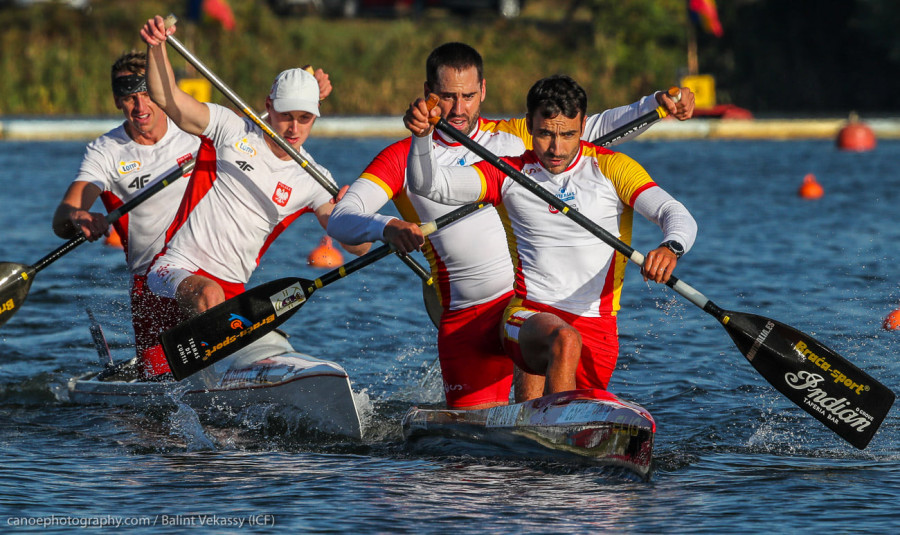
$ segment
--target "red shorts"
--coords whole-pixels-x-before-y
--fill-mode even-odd
[[[516,298],[512,300],[504,313],[502,340],[506,352],[515,364],[527,372],[534,373],[525,366],[518,341],[518,334],[520,326],[527,317],[540,312],[552,313],[575,328],[581,336],[582,340],[581,358],[576,373],[576,389],[597,388],[606,389],[615,367],[618,355],[618,344],[617,321],[615,316],[583,317],[557,309],[553,307]]]
[[[148,378],[171,371],[159,341],[159,335],[188,318],[179,307],[175,299],[159,297],[151,292],[147,286],[147,277],[135,275],[133,279],[131,294],[132,318],[136,350],[143,377]],[[220,284],[227,299],[244,291],[244,285],[219,280],[200,270],[197,274],[210,278]]]
[[[512,292],[490,302],[458,310],[443,310],[438,335],[438,352],[443,376],[445,396],[448,408],[462,408],[487,403],[500,402],[504,404],[508,403],[512,382],[514,365],[503,349],[498,332],[504,311],[512,294]]]
[[[159,341],[159,335],[165,331],[181,322],[186,317],[174,299],[160,297],[152,293],[146,285],[146,276],[134,275],[131,293],[132,320],[135,339],[136,352],[141,368],[142,375],[146,378],[165,373],[170,371]]]

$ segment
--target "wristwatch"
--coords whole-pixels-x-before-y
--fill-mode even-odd
[[[669,240],[660,244],[660,247],[664,247],[668,248],[671,252],[675,254],[676,258],[680,258],[684,253],[684,247],[678,242],[674,240]]]

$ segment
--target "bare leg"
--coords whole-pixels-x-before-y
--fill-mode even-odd
[[[580,358],[582,344],[580,335],[576,329],[555,315],[548,313],[540,313],[526,320],[522,326],[519,335],[519,343],[525,363],[530,369],[545,373],[546,386],[544,390],[548,393],[556,393],[575,389],[575,374]]]
[[[198,275],[192,275],[180,283],[176,292],[176,300],[181,308],[189,315],[193,316],[201,313],[225,300],[224,293],[219,284],[208,278]]]
[[[545,379],[544,375],[531,374],[522,370],[516,366],[514,373],[514,398],[516,403],[519,403],[540,397],[544,395]]]

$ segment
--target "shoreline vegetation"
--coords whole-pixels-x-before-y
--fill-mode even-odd
[[[684,62],[684,28],[687,20],[682,0],[640,0],[640,8],[619,7],[602,19],[583,8],[568,10],[569,3],[540,0],[526,2],[521,17],[508,20],[487,12],[467,20],[440,9],[427,10],[419,17],[332,19],[315,16],[277,16],[265,1],[230,2],[238,27],[227,32],[214,19],[193,23],[184,19],[185,2],[107,0],[94,2],[86,12],[51,3],[24,8],[0,8],[0,74],[0,116],[100,117],[117,115],[109,86],[109,68],[119,54],[144,47],[137,32],[145,20],[155,14],[174,13],[181,18],[176,36],[254,109],[260,109],[274,77],[281,70],[309,63],[327,70],[335,90],[322,106],[327,115],[400,116],[410,101],[422,93],[425,57],[439,43],[458,40],[471,44],[484,55],[488,94],[483,107],[485,115],[521,114],[527,89],[536,79],[555,73],[568,73],[587,89],[590,112],[634,102],[637,98],[678,83],[678,70]],[[180,55],[170,48],[169,53],[178,75],[192,77]],[[211,101],[225,105],[231,104],[213,87]]]

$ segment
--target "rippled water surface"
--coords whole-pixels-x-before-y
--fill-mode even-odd
[[[261,422],[252,412],[199,421],[191,410],[160,414],[66,404],[63,392],[67,378],[96,368],[84,307],[95,310],[118,359],[129,355],[128,279],[120,251],[87,243],[38,274],[24,307],[0,331],[0,530],[44,530],[37,521],[51,522],[51,531],[71,532],[70,522],[125,522],[135,532],[173,531],[217,523],[220,533],[250,527],[258,531],[436,532],[451,529],[478,532],[840,532],[893,533],[900,486],[898,415],[894,408],[866,451],[855,450],[779,394],[749,365],[716,321],[672,291],[643,283],[636,269],[629,268],[620,313],[621,355],[610,389],[645,406],[657,420],[655,473],[648,483],[580,466],[429,454],[404,447],[398,420],[411,404],[437,402],[443,397],[430,369],[435,358],[435,330],[423,311],[418,281],[391,257],[322,290],[284,326],[298,350],[338,362],[346,368],[367,412],[363,442],[335,441]],[[701,227],[697,244],[678,266],[678,276],[725,308],[773,317],[819,339],[894,390],[899,381],[900,333],[882,330],[882,318],[900,307],[899,142],[882,141],[873,153],[839,153],[829,141],[767,142],[689,142],[637,142],[622,147],[692,211]],[[32,264],[61,243],[49,230],[53,210],[78,167],[85,143],[0,143],[1,260]],[[314,278],[320,274],[304,264],[323,233],[311,219],[300,219],[269,251],[251,284],[291,275]],[[350,182],[388,139],[311,140],[307,148],[343,182]],[[827,193],[819,201],[803,201],[795,194],[806,173],[815,173]],[[645,251],[659,243],[659,231],[641,219],[636,225],[635,248]]]

